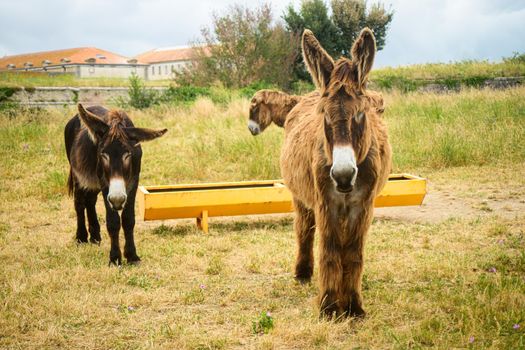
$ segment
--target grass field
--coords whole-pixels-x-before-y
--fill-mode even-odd
[[[470,60],[466,61],[443,63],[433,63],[394,67],[387,67],[376,69],[371,72],[371,79],[377,79],[390,76],[402,77],[406,79],[419,80],[417,79],[428,80],[443,80],[451,78],[462,78],[485,77],[489,78],[502,77],[513,77],[525,75],[525,56],[521,55],[513,59],[505,59],[499,62],[481,61]]]
[[[23,87],[27,88],[44,86],[57,87],[62,87],[66,86],[73,87],[127,87],[129,83],[128,79],[122,78],[77,78],[72,75],[54,75],[52,76],[45,73],[33,72],[0,72],[0,87]],[[158,81],[146,81],[145,84],[149,86],[167,86],[171,83],[169,80],[160,80]]]
[[[387,109],[385,114],[394,151],[394,170],[410,172],[428,177],[430,193],[447,195],[460,209],[432,213],[434,220],[411,220],[380,215],[374,222],[367,242],[364,284],[364,305],[369,315],[362,321],[331,322],[318,320],[316,274],[311,284],[303,286],[292,280],[295,246],[291,215],[212,219],[208,236],[196,230],[192,221],[138,222],[136,227],[137,249],[143,261],[139,266],[108,267],[109,241],[104,227],[102,246],[74,244],[75,220],[72,200],[66,196],[67,161],[63,149],[62,130],[74,109],[22,110],[16,115],[0,113],[0,348],[42,348],[134,349],[153,348],[216,349],[245,348],[268,349],[418,349],[422,348],[525,349],[525,214],[515,209],[525,207],[525,87],[503,91],[470,90],[455,94],[438,95],[415,93],[386,95]],[[279,178],[278,159],[283,130],[273,126],[256,138],[246,130],[248,100],[238,99],[222,106],[202,98],[187,106],[160,106],[142,111],[129,111],[137,126],[167,127],[170,131],[161,139],[144,145],[142,184],[157,184]],[[254,326],[272,319],[274,325],[266,334],[253,331]],[[102,224],[104,215],[100,198],[98,206]],[[423,208],[432,212],[432,200]]]

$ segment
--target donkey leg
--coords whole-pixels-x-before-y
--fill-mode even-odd
[[[96,204],[98,195],[98,191],[91,191],[86,193],[86,207],[87,215],[89,226],[90,239],[88,240],[92,243],[96,244],[100,244],[101,240],[100,230],[100,226],[97,215],[96,210]]]
[[[334,316],[338,317],[344,312],[340,298],[341,294],[343,273],[342,259],[342,248],[339,235],[337,222],[337,217],[330,212],[326,204],[321,203],[320,208],[316,212],[315,218],[320,240],[319,245],[319,281],[320,289],[319,302],[321,315],[330,318]]]
[[[74,202],[77,219],[76,239],[78,243],[88,243],[88,233],[86,228],[85,219],[86,197],[86,193],[83,189],[76,188],[74,192]]]
[[[128,195],[127,202],[123,210],[122,215],[122,224],[124,232],[125,238],[124,256],[130,264],[137,264],[141,260],[137,254],[134,239],[135,213],[135,209],[134,207],[137,188],[136,186]]]
[[[108,188],[103,193],[104,202],[106,211],[106,223],[107,229],[110,237],[111,245],[110,254],[110,258],[109,265],[114,264],[120,266],[122,263],[122,254],[120,250],[119,243],[119,233],[121,225],[120,218],[118,211],[112,209],[110,205],[107,200]]]
[[[343,282],[342,299],[344,303],[343,307],[346,313],[354,317],[364,317],[366,314],[363,308],[362,293],[362,278],[364,258],[364,246],[366,235],[371,224],[373,208],[371,203],[369,208],[365,208],[362,212],[355,216],[354,221],[349,223],[347,236],[352,238],[345,244],[342,258],[344,271]]]
[[[344,270],[343,279],[344,284],[341,298],[343,302],[343,306],[345,313],[353,317],[363,317],[367,314],[363,308],[362,294],[361,290],[362,286],[363,258],[363,239],[361,236],[357,241],[352,243],[349,247],[346,248],[343,257],[343,266]]]
[[[300,202],[294,199],[295,216],[294,223],[294,228],[296,235],[298,249],[295,270],[295,278],[302,283],[306,283],[310,281],[313,273],[314,264],[313,245],[315,230],[315,219],[313,211],[307,208]]]

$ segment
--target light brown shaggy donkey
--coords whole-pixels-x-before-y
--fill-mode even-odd
[[[248,125],[250,132],[255,136],[263,132],[272,122],[281,127],[283,127],[288,114],[301,99],[301,96],[291,95],[279,91],[271,90],[259,90],[254,95],[251,100]]]
[[[362,304],[361,286],[365,237],[372,221],[374,199],[386,183],[391,167],[391,149],[381,114],[383,109],[381,96],[377,93],[366,91],[366,82],[373,63],[376,49],[375,39],[371,30],[365,28],[352,46],[352,60],[341,58],[335,62],[320,45],[312,32],[306,29],[302,38],[303,59],[318,89],[305,96],[289,114],[285,123],[285,140],[281,155],[281,170],[285,183],[293,195],[296,215],[294,224],[298,246],[295,275],[300,282],[310,281],[313,271],[313,243],[315,229],[319,236],[319,278],[320,292],[319,299],[321,315],[330,316],[365,316]]]

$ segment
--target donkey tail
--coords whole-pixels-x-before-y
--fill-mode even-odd
[[[67,184],[68,190],[68,195],[71,196],[73,195],[75,188],[75,182],[74,182],[72,169],[70,168]]]

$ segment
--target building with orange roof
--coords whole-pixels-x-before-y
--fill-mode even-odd
[[[195,58],[195,49],[190,47],[176,47],[155,49],[130,58],[94,47],[83,47],[60,50],[48,51],[16,55],[0,57],[0,71],[6,71],[23,72],[28,71],[35,72],[46,72],[51,75],[56,74],[72,74],[79,78],[101,77],[128,78],[133,72],[145,80],[152,80],[169,79],[173,77],[173,72],[181,69]]]
[[[195,48],[186,46],[181,46],[179,47],[173,47],[159,48],[145,52],[134,57],[138,61],[143,62],[148,64],[147,72],[148,80],[160,80],[173,78],[173,72],[180,70],[197,58]]]
[[[60,50],[48,51],[8,56],[0,58],[0,71],[43,71],[52,74],[62,74],[67,73],[72,74],[80,78],[99,77],[128,77],[130,74],[135,73],[142,78],[146,79],[145,72],[146,64],[108,51],[93,47],[82,47]]]

